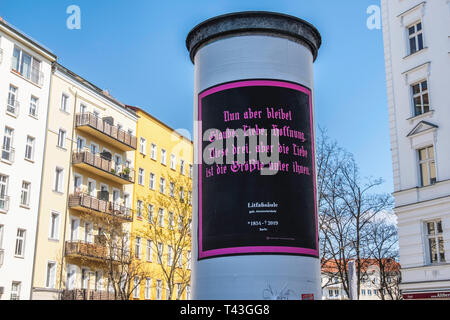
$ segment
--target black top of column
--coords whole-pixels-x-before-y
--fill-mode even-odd
[[[318,30],[311,24],[299,18],[281,13],[260,11],[250,11],[246,12],[239,12],[222,15],[209,19],[199,24],[190,31],[186,40],[186,46],[190,54],[191,61],[194,62],[195,55],[200,48],[206,44],[219,39],[238,35],[251,34],[263,34],[287,38],[293,41],[304,43],[310,48],[315,61],[321,44],[321,36]]]

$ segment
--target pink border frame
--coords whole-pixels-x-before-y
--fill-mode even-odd
[[[318,244],[318,223],[317,214],[316,175],[315,166],[314,127],[312,109],[312,97],[311,90],[298,84],[279,80],[242,80],[219,85],[199,93],[198,108],[199,131],[198,138],[199,163],[198,178],[199,185],[198,202],[198,259],[202,259],[217,256],[246,254],[265,253],[282,254],[280,253],[303,255],[319,257]],[[239,247],[226,248],[203,251],[202,244],[202,156],[203,152],[202,147],[202,124],[201,120],[202,110],[202,99],[210,95],[218,92],[241,87],[248,87],[250,86],[261,86],[282,87],[299,91],[308,95],[309,99],[310,113],[311,135],[313,141],[312,145],[313,167],[313,175],[315,210],[316,242],[316,250],[307,248],[290,247],[282,246],[261,246]]]

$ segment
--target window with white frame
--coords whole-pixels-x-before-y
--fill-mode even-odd
[[[174,226],[174,214],[173,212],[169,212],[168,217],[168,224],[170,229],[173,230]]]
[[[3,141],[1,158],[9,162],[13,162],[14,158],[13,138],[14,134],[14,129],[13,129],[9,127],[5,127],[4,136]]]
[[[60,110],[66,112],[68,112],[68,106],[69,96],[63,93],[61,97],[61,101]]]
[[[149,223],[153,223],[153,219],[154,207],[152,204],[148,204],[147,209],[147,218]]]
[[[64,169],[62,168],[56,167],[55,170],[54,190],[54,191],[62,193],[63,191],[63,183]]]
[[[180,160],[180,172],[183,176],[184,174],[185,166],[185,162],[184,160]]]
[[[46,288],[55,288],[56,282],[56,266],[57,268],[56,262],[48,262],[47,264],[46,283]]]
[[[180,187],[179,192],[180,201],[183,202],[184,202],[184,188],[182,187]]]
[[[146,155],[146,139],[141,137],[140,139],[140,143],[139,150],[141,154]]]
[[[184,217],[181,215],[179,215],[178,218],[178,227],[179,231],[182,231],[184,227]]]
[[[152,262],[153,250],[153,241],[151,240],[147,240],[146,254],[146,258],[148,262]]]
[[[85,242],[88,243],[93,243],[93,224],[89,222],[85,222]]]
[[[64,149],[65,148],[66,132],[64,129],[59,129],[58,135],[58,139],[57,146]]]
[[[366,295],[366,290],[365,289],[361,289],[361,295],[364,296]]]
[[[96,271],[95,274],[95,288],[94,288],[96,291],[104,289],[103,288],[103,272],[101,271]]]
[[[418,22],[408,27],[407,28],[408,32],[409,48],[409,54],[412,54],[423,49],[424,48],[423,33],[422,26],[422,22]]]
[[[152,142],[151,147],[151,159],[156,160],[157,160],[157,148],[156,144],[153,144]]]
[[[165,149],[161,149],[161,164],[166,165],[166,151]]]
[[[16,241],[15,248],[15,256],[19,257],[23,257],[25,252],[25,242],[26,230],[22,229],[17,229]]]
[[[191,294],[191,289],[190,285],[187,285],[186,288],[186,300],[190,300]]]
[[[157,280],[156,283],[156,300],[161,300],[162,298],[162,280]]]
[[[12,283],[10,296],[10,300],[20,300],[20,294],[21,286],[21,282],[13,281]]]
[[[29,207],[30,203],[30,197],[31,187],[31,183],[24,181],[22,183],[21,196],[20,205],[27,207]]]
[[[41,61],[35,58],[18,47],[14,47],[12,63],[12,70],[20,74],[20,75],[33,82],[40,85],[42,84],[42,77],[40,69],[41,65]]]
[[[160,193],[165,194],[165,179],[161,177],[160,180]]]
[[[32,161],[34,160],[34,154],[35,138],[31,137],[32,136],[27,136],[27,138],[25,148],[25,159]]]
[[[434,221],[425,222],[426,226],[426,238],[428,247],[429,259],[429,263],[440,263],[445,262],[445,255],[444,244],[442,220],[436,220]]]
[[[81,288],[84,289],[88,289],[89,283],[89,269],[86,268],[82,268],[81,273]]]
[[[436,183],[436,172],[435,155],[433,145],[428,147],[424,148],[418,150],[419,160],[419,164],[421,183],[422,187],[428,186]]]
[[[143,168],[139,168],[138,173],[138,182],[140,185],[144,185],[145,181],[143,180],[145,179],[144,176],[145,172]]]
[[[167,260],[167,264],[168,266],[172,266],[173,262],[173,250],[172,246],[169,245],[168,247]]]
[[[428,84],[426,80],[425,80],[418,83],[411,85],[412,96],[413,98],[414,112],[415,116],[417,116],[426,113],[430,111],[430,106],[428,88]]]
[[[169,185],[169,193],[171,197],[175,197],[175,192],[174,194],[175,189],[175,185],[174,182],[170,182]]]
[[[6,111],[11,114],[17,116],[19,111],[18,93],[18,89],[16,86],[10,85],[8,95],[8,99],[7,104]]]
[[[60,214],[56,212],[52,212],[50,218],[50,219],[49,238],[53,240],[58,240],[59,230],[59,228]]]
[[[29,111],[29,115],[33,117],[37,117],[38,113],[38,111],[39,99],[37,97],[31,96],[30,103]]]
[[[144,296],[146,300],[150,300],[151,298],[151,278],[146,278],[145,283],[145,285]]]
[[[135,258],[137,259],[141,259],[141,239],[140,237],[136,237],[135,242]]]
[[[159,208],[158,213],[158,224],[160,227],[164,227],[164,210],[163,208]]]
[[[3,249],[3,241],[4,229],[4,225],[0,225],[0,249]]]
[[[176,170],[176,156],[173,154],[171,154],[170,163],[170,167],[172,170]]]
[[[0,175],[0,210],[4,210],[2,211],[8,210],[8,176],[1,174]]]
[[[150,173],[149,178],[149,187],[151,190],[155,190],[155,175],[154,173]]]
[[[187,258],[186,262],[187,268],[188,269],[190,270],[191,268],[191,251],[187,251],[187,255],[186,259]]]
[[[139,298],[140,286],[140,279],[139,277],[135,277],[134,279],[133,288],[133,298],[137,299]]]
[[[137,200],[137,207],[136,214],[138,218],[142,218],[143,212],[143,201],[141,200]]]
[[[157,255],[158,259],[157,260],[159,264],[162,264],[163,250],[164,250],[163,245],[162,243],[158,243],[157,246]]]

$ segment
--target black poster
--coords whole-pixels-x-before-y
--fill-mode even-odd
[[[313,124],[311,100],[311,91],[304,86],[290,82],[275,80],[246,80],[219,85],[199,93],[199,155],[202,159],[199,169],[199,200],[198,235],[199,259],[227,255],[250,254],[283,254],[304,255],[318,257],[317,209],[316,204]]]

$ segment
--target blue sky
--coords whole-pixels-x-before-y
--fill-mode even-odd
[[[366,10],[370,5],[379,5],[379,0],[218,0],[169,0],[165,1],[143,0],[126,1],[122,0],[43,0],[39,1],[19,0],[2,0],[0,4],[0,16],[49,48],[58,56],[60,63],[102,88],[107,90],[123,103],[140,106],[174,128],[185,128],[192,132],[193,114],[193,66],[190,61],[185,46],[185,37],[193,27],[204,20],[214,16],[235,11],[257,10],[274,11],[293,15],[311,22],[321,32],[323,44],[315,64],[315,85],[316,123],[327,128],[329,135],[341,145],[354,154],[364,176],[382,177],[386,183],[377,191],[392,192],[393,188],[382,35],[381,30],[369,30],[366,26],[367,15]],[[81,7],[81,30],[69,30],[66,26],[67,15],[66,8],[73,4]]]

